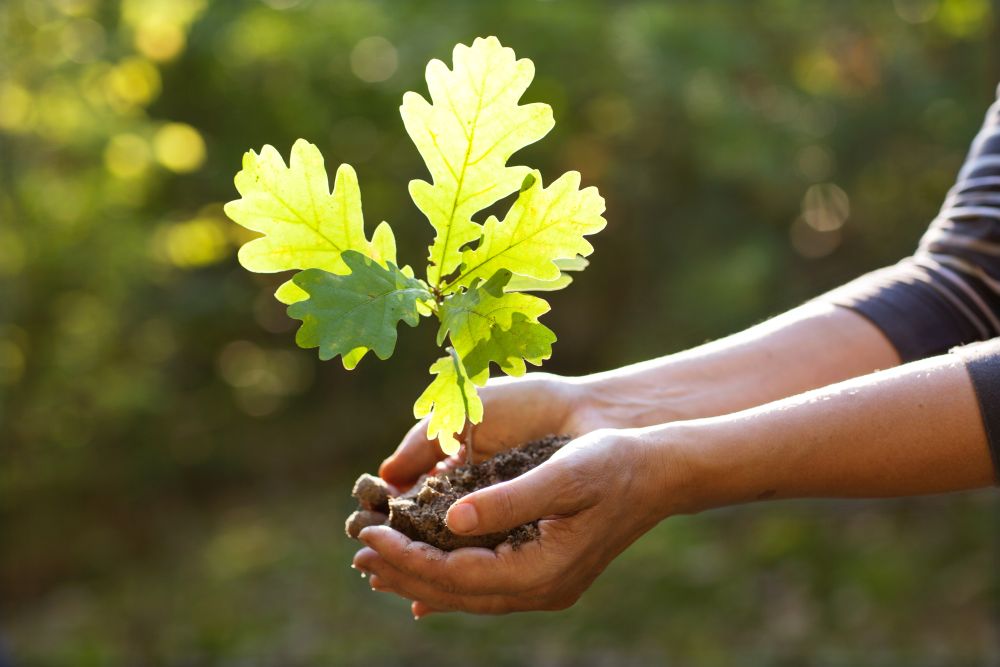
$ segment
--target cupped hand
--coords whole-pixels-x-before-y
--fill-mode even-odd
[[[514,549],[505,543],[495,550],[468,548],[447,552],[411,539],[384,525],[362,530],[360,538],[365,545],[354,557],[354,566],[370,574],[371,587],[410,599],[415,618],[437,611],[461,611],[488,614],[533,610],[555,610],[570,607],[617,555],[674,509],[666,500],[672,487],[680,486],[684,466],[640,432],[599,429],[570,442],[543,464],[513,480],[471,493],[452,505],[446,520],[453,532],[470,535],[504,531],[539,518],[540,538]]]
[[[496,453],[548,435],[566,435],[579,436],[609,424],[590,403],[586,389],[571,379],[545,373],[534,373],[517,378],[501,378],[491,381],[480,391],[485,418],[482,423],[468,427],[458,439],[466,445],[472,441],[476,460],[486,459]],[[388,482],[403,489],[412,485],[420,475],[428,472],[445,457],[437,441],[426,438],[426,418],[413,426],[393,454],[380,464],[379,475]]]

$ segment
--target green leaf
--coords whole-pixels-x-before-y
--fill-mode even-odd
[[[560,279],[560,268],[554,261],[589,255],[594,249],[584,236],[600,231],[607,224],[602,215],[605,209],[604,201],[594,186],[579,190],[580,176],[577,172],[567,172],[545,189],[540,174],[536,171],[530,184],[519,196],[502,222],[491,216],[484,225],[482,240],[476,248],[464,251],[461,272],[447,287],[471,284],[476,278],[484,280],[503,268],[515,274],[543,281],[554,281]]]
[[[418,303],[434,298],[423,281],[408,276],[391,262],[385,267],[356,251],[348,250],[341,255],[350,272],[344,276],[317,269],[304,270],[294,277],[295,284],[308,294],[308,299],[291,305],[288,309],[289,316],[303,321],[295,340],[303,348],[319,347],[319,357],[325,361],[341,354],[346,368],[353,368],[370,348],[383,361],[392,355],[396,341],[399,320],[415,327],[419,319]]]
[[[308,294],[295,284],[292,278],[279,285],[274,294],[275,298],[282,304],[289,305],[299,302],[308,298]]]
[[[264,235],[245,244],[239,250],[239,262],[250,271],[266,273],[313,268],[344,275],[348,269],[341,256],[345,250],[355,250],[374,258],[384,266],[395,261],[395,240],[391,229],[385,221],[376,228],[371,241],[365,237],[359,186],[356,174],[350,165],[342,164],[337,170],[333,192],[331,194],[322,156],[317,147],[300,138],[293,146],[288,167],[274,146],[265,145],[259,154],[249,150],[244,156],[242,170],[234,177],[241,199],[226,203],[225,212],[234,222]],[[284,303],[293,303],[305,298],[305,294],[290,281],[280,286],[275,296]]]
[[[460,265],[462,246],[481,237],[482,227],[471,219],[473,215],[518,189],[530,171],[526,166],[505,166],[512,153],[542,138],[554,125],[551,108],[544,104],[519,105],[518,101],[534,77],[534,66],[529,59],[517,60],[513,50],[503,47],[495,37],[476,39],[472,46],[456,45],[453,54],[453,70],[437,59],[427,65],[426,78],[432,103],[413,91],[404,95],[401,112],[405,127],[428,167],[433,183],[414,179],[410,184],[411,197],[437,232],[429,251],[428,281],[435,286]]]
[[[467,291],[447,298],[440,308],[441,326],[438,333],[439,345],[448,336],[473,382],[481,386],[488,380],[490,362],[496,362],[503,371],[511,375],[522,375],[525,371],[524,359],[536,365],[551,355],[551,345],[556,339],[551,330],[538,322],[538,318],[550,309],[543,299],[526,294],[503,291],[511,277],[510,271],[501,270],[482,285],[476,282]]]
[[[489,377],[489,363],[496,363],[505,374],[512,376],[522,376],[526,371],[525,361],[537,366],[550,357],[552,352],[552,345],[556,340],[555,334],[546,326],[529,318],[522,313],[514,313],[510,329],[493,329],[489,337],[478,342],[462,359],[468,375],[476,385],[484,386]]]
[[[465,372],[454,350],[449,350],[449,356],[438,359],[429,369],[435,378],[414,404],[414,416],[419,419],[429,414],[427,433],[429,439],[437,438],[442,450],[450,456],[458,452],[459,444],[454,436],[463,431],[467,417],[470,423],[479,423],[483,416],[483,406],[474,386]]]
[[[578,256],[573,258],[556,260],[555,264],[561,271],[560,276],[554,280],[541,280],[526,276],[514,275],[505,287],[505,291],[519,291],[523,292],[538,291],[554,291],[564,288],[572,282],[573,278],[570,272],[581,271],[590,264],[585,258]]]

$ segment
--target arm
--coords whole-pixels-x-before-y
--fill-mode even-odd
[[[973,385],[963,360],[952,354],[914,363],[724,417],[679,424],[676,428],[652,427],[640,435],[669,456],[681,457],[690,474],[686,503],[695,510],[766,498],[839,497],[893,497],[945,492],[989,486],[994,480],[994,471]]]
[[[740,333],[673,355],[578,379],[585,402],[604,417],[605,426],[627,428],[721,415],[760,405],[812,389],[898,365],[899,358],[890,342],[871,321],[850,310],[816,300]]]
[[[475,449],[482,456],[552,433],[566,433],[579,436],[599,428],[631,428],[678,420],[715,416],[751,407],[900,363],[897,353],[879,329],[865,318],[848,309],[821,302],[812,302],[737,334],[688,351],[581,378],[566,378],[540,373],[491,383],[481,392],[487,420],[475,427]],[[425,439],[426,425],[421,421],[409,432],[396,452],[383,463],[379,473],[389,482],[405,487],[444,457],[436,443]]]
[[[413,599],[417,616],[441,609],[493,613],[535,609],[560,609],[571,605],[615,556],[665,516],[767,498],[828,497],[877,497],[933,493],[988,486],[995,478],[975,393],[963,362],[953,357],[940,357],[867,376],[727,416],[621,431],[599,430],[573,442],[543,464],[517,479],[470,494],[452,506],[447,519],[453,531],[471,534],[503,530],[540,517],[541,539],[513,551],[507,546],[495,550],[463,549],[445,554],[384,527],[366,528],[360,538],[368,546],[357,553],[354,565],[373,574],[371,586]]]

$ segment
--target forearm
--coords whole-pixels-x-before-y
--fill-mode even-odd
[[[899,364],[898,355],[883,334],[865,318],[845,308],[814,301],[742,332],[683,352],[578,379],[588,401],[616,427],[626,428],[647,426],[677,420],[716,416],[741,410]]]
[[[961,359],[945,355],[866,376],[731,415],[639,430],[639,435],[660,451],[676,473],[679,461],[683,462],[683,501],[669,500],[670,490],[664,488],[665,513],[691,511],[761,499],[813,497],[888,497],[935,493],[989,486],[995,478],[980,411],[969,375]]]

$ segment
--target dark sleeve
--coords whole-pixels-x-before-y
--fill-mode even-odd
[[[820,298],[855,311],[873,322],[890,340],[904,362],[936,355],[976,341],[991,341],[957,350],[966,362],[978,398],[997,475],[1000,480],[1000,338],[1000,240],[1000,99],[989,108],[982,130],[977,134],[964,164],[937,217],[933,221],[914,254],[895,265],[870,273]]]
[[[999,99],[989,110],[983,127],[975,139],[965,162],[939,213],[921,240],[917,252],[894,266],[868,274],[820,298],[854,310],[869,319],[884,332],[896,348],[904,362],[943,353],[956,346],[1000,336],[1000,103]]]
[[[974,344],[955,350],[964,360],[976,392],[988,440],[997,480],[1000,481],[1000,339],[995,339],[988,342]]]

